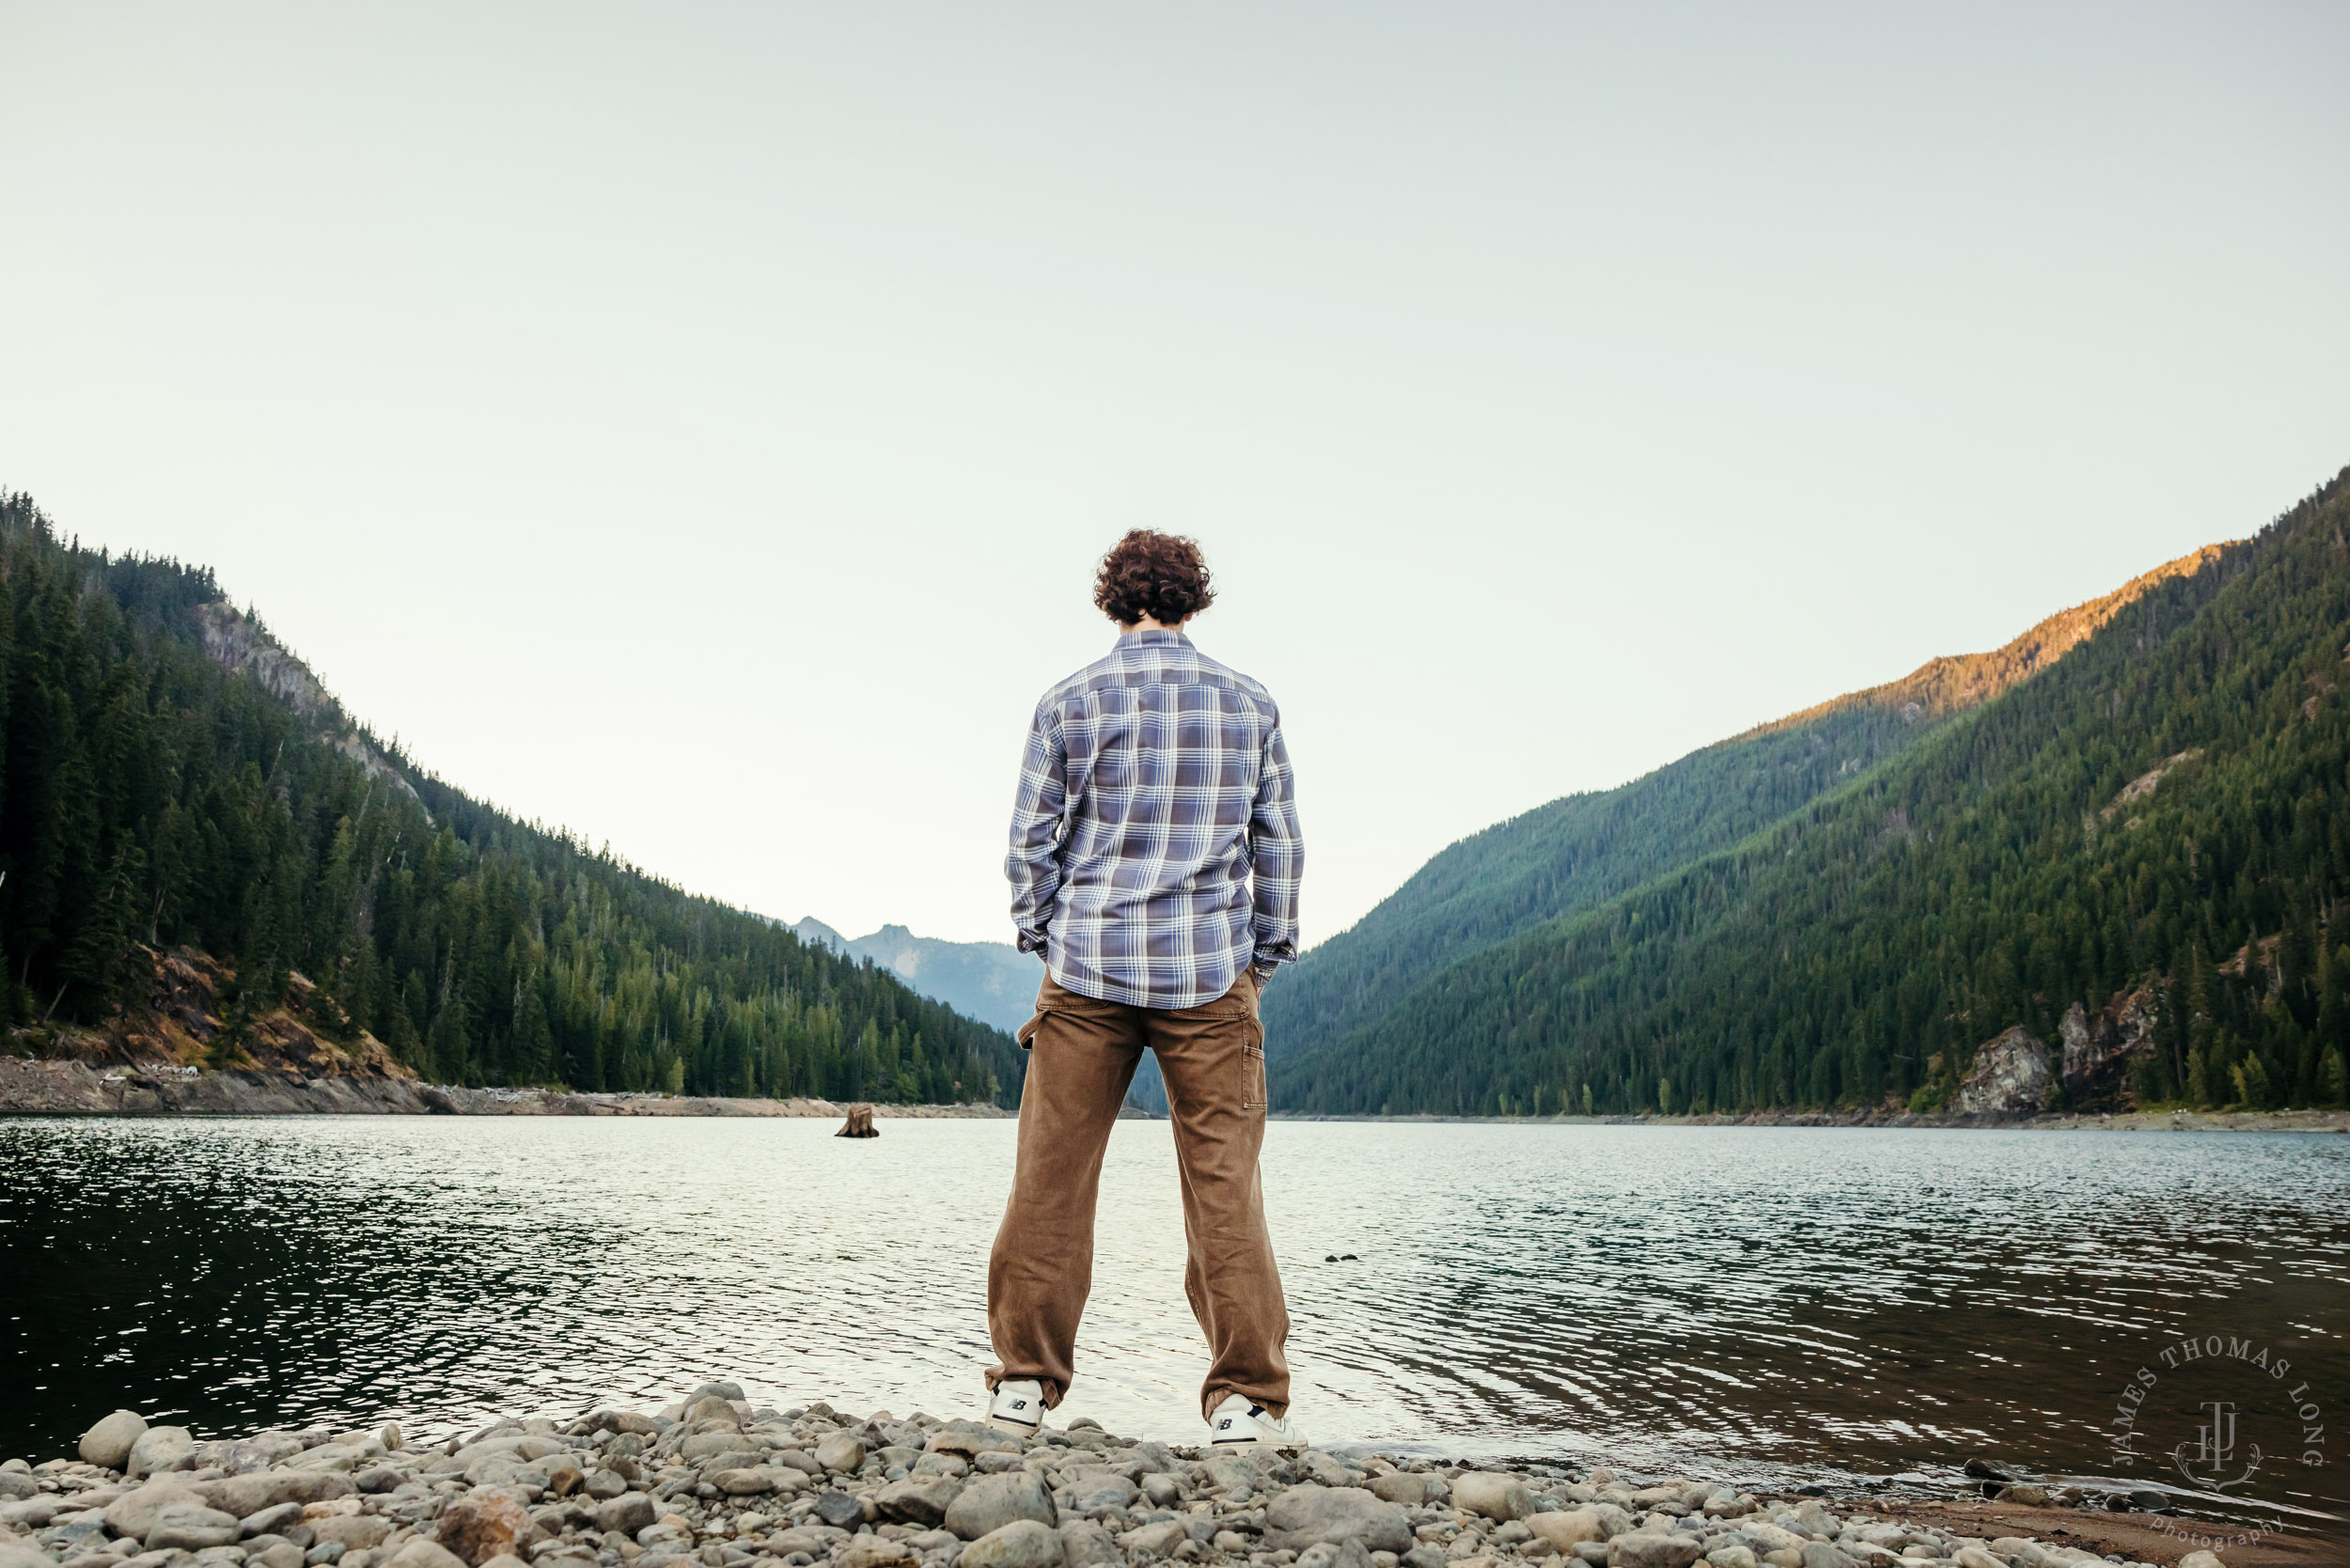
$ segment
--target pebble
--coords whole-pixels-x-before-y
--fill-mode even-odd
[[[148,1423],[134,1412],[118,1408],[97,1422],[85,1433],[79,1441],[78,1451],[83,1462],[103,1468],[118,1470],[124,1466],[134,1443],[148,1429]]]
[[[1418,1457],[1301,1450],[1212,1451],[1120,1440],[1088,1419],[1021,1440],[966,1419],[844,1414],[822,1403],[783,1412],[752,1404],[737,1383],[709,1382],[658,1413],[603,1410],[574,1420],[521,1418],[414,1450],[395,1424],[351,1433],[270,1431],[212,1441],[117,1410],[82,1435],[79,1463],[0,1463],[0,1568],[2090,1568],[2074,1547],[2008,1536],[1982,1542],[1872,1513],[1841,1518],[1815,1496],[1769,1500],[1712,1481],[1627,1482],[1605,1465],[1575,1481],[1546,1466],[1463,1468]],[[2011,1489],[2039,1483],[2002,1474]]]
[[[143,1430],[129,1448],[124,1467],[129,1478],[137,1479],[154,1472],[172,1470],[181,1459],[192,1453],[196,1446],[192,1433],[186,1427],[154,1426]]]
[[[958,1568],[1063,1568],[1062,1542],[1058,1530],[1035,1519],[1022,1517],[977,1538],[962,1552]]]
[[[943,1516],[944,1527],[961,1540],[973,1542],[1001,1532],[1016,1522],[1030,1522],[1054,1530],[1060,1521],[1056,1501],[1036,1473],[1024,1469],[979,1477],[962,1488]],[[1135,1495],[1128,1482],[1128,1498]]]

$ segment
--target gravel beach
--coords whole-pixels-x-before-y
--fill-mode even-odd
[[[430,1446],[411,1446],[395,1424],[357,1431],[274,1431],[211,1442],[120,1410],[95,1423],[71,1459],[0,1464],[0,1568],[1141,1568],[1160,1561],[1270,1568],[2072,1568],[2124,1562],[2217,1568],[2187,1530],[2138,1529],[2149,1555],[2087,1549],[2049,1504],[2071,1500],[2019,1487],[2013,1501],[2060,1521],[2042,1538],[1972,1535],[1949,1509],[1762,1496],[1727,1483],[1540,1466],[1469,1467],[1418,1458],[1313,1450],[1218,1451],[1119,1439],[1084,1419],[1023,1441],[966,1419],[751,1405],[735,1384],[709,1383],[657,1413],[601,1409],[580,1419],[518,1419]],[[2305,1560],[2292,1550],[2230,1560]]]

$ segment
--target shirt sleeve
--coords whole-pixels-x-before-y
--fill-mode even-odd
[[[1264,740],[1249,834],[1252,872],[1254,965],[1262,972],[1297,957],[1299,893],[1304,863],[1304,847],[1293,797],[1293,777],[1277,717]]]
[[[1011,888],[1010,911],[1020,951],[1040,952],[1046,950],[1048,928],[1061,882],[1060,836],[1066,795],[1066,749],[1057,708],[1042,703],[1036,712],[1025,750],[1011,820],[1006,870]]]

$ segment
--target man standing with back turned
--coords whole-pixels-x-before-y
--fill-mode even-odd
[[[1182,1184],[1187,1250],[1185,1294],[1212,1351],[1201,1403],[1216,1447],[1304,1446],[1306,1436],[1288,1419],[1287,1312],[1263,1209],[1258,1165],[1267,1107],[1259,993],[1277,964],[1294,960],[1303,852],[1277,707],[1262,686],[1198,652],[1182,628],[1214,601],[1209,572],[1194,541],[1136,529],[1102,559],[1093,600],[1121,629],[1113,651],[1048,691],[1035,712],[1015,803],[1007,868],[1020,948],[1044,953],[1048,971],[1020,1043],[1030,1050],[1020,1115],[1015,1179],[989,1266],[991,1424],[1031,1435],[1070,1387],[1075,1334],[1089,1290],[1094,1215],[1104,1147],[1146,1046],[1156,1053],[1169,1103]]]

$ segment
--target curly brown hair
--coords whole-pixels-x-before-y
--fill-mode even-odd
[[[1209,608],[1215,599],[1211,575],[1197,541],[1141,528],[1129,531],[1102,557],[1095,583],[1094,603],[1116,622],[1131,627],[1146,616],[1169,627]]]

